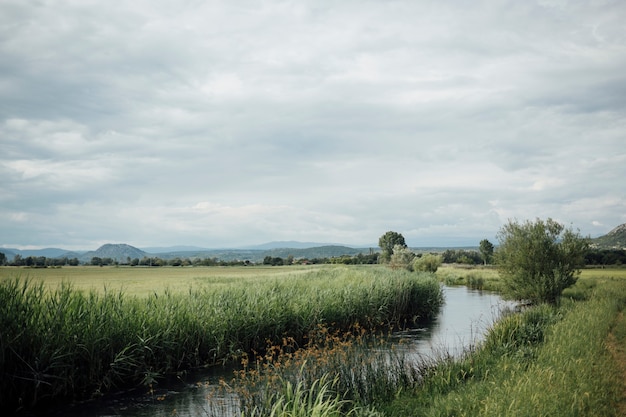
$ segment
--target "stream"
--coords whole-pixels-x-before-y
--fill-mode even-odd
[[[107,395],[99,399],[55,409],[35,416],[55,417],[59,416],[78,417],[155,417],[178,416],[189,417],[226,414],[236,414],[227,412],[237,403],[236,398],[217,395],[216,385],[220,377],[230,381],[236,366],[213,368],[209,371],[187,373],[176,379],[159,383],[152,392],[145,387],[122,393]],[[442,354],[456,356],[460,355],[463,351],[483,338],[490,325],[498,318],[503,310],[513,307],[512,303],[503,301],[499,295],[490,292],[470,289],[463,287],[450,287],[444,286],[445,302],[437,317],[425,327],[418,327],[393,333],[390,337],[390,342],[399,343],[406,352],[418,360],[439,358]]]

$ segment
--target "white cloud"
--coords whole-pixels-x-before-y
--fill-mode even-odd
[[[597,236],[624,221],[626,106],[626,27],[626,2],[485,2],[469,6],[461,2],[324,2],[136,2],[111,8],[96,2],[33,3],[10,0],[0,3],[0,70],[0,214],[8,218],[19,213],[30,220],[0,227],[0,235],[18,245],[47,245],[51,242],[89,245],[109,239],[155,245],[178,243],[216,246],[284,239],[315,240],[363,244],[392,229],[407,233],[409,243],[465,242],[469,244],[494,234],[507,218],[555,217]]]

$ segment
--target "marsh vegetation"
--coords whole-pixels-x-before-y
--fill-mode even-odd
[[[76,290],[71,282],[62,282],[57,288],[47,288],[42,281],[32,281],[25,277],[4,278],[0,284],[0,353],[0,405],[5,409],[31,408],[41,403],[87,397],[125,386],[155,384],[160,377],[186,369],[237,360],[253,352],[262,353],[267,346],[288,338],[301,347],[311,331],[321,325],[332,331],[348,330],[357,324],[366,330],[399,326],[428,318],[435,314],[442,302],[441,290],[437,281],[428,274],[415,274],[378,267],[328,267],[329,268],[295,269],[293,273],[261,278],[252,275],[226,279],[215,276],[197,288],[189,287],[186,292],[169,290],[165,287],[156,288],[142,295],[127,295],[123,289]]]
[[[319,415],[340,416],[561,415],[614,416],[626,411],[623,395],[626,365],[626,321],[622,318],[626,299],[626,269],[584,270],[575,285],[564,290],[557,305],[539,304],[503,318],[489,329],[486,339],[456,356],[443,351],[436,359],[410,363],[401,350],[376,349],[373,334],[383,334],[391,327],[425,317],[441,302],[439,282],[496,289],[500,284],[497,270],[486,267],[463,268],[442,266],[435,276],[379,267],[326,267],[277,269],[271,268],[233,270],[206,269],[179,276],[168,290],[165,278],[152,277],[159,285],[146,291],[142,277],[95,289],[78,275],[57,287],[44,285],[45,277],[4,277],[0,288],[2,315],[2,408],[67,399],[90,396],[126,385],[142,385],[148,389],[167,373],[223,361],[234,361],[242,365],[235,375],[224,379],[223,390],[233,390],[240,413],[251,416],[301,416]],[[221,410],[206,406],[206,414],[220,415]],[[110,268],[112,274],[130,273],[121,268]]]

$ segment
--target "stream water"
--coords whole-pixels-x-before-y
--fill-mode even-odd
[[[55,417],[59,416],[78,417],[152,417],[181,416],[185,417],[215,415],[215,409],[229,410],[236,399],[217,395],[216,384],[221,376],[229,381],[235,368],[219,368],[199,373],[187,373],[183,376],[166,383],[162,382],[151,392],[144,388],[106,396],[100,399],[57,409],[37,416]],[[480,341],[489,327],[500,315],[504,309],[512,307],[512,304],[505,302],[496,294],[484,291],[472,290],[465,287],[444,287],[445,303],[437,317],[426,326],[395,332],[389,341],[400,343],[409,355],[413,355],[421,360],[425,358],[436,359],[443,354],[457,356],[471,345]]]

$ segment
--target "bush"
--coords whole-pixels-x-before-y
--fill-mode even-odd
[[[551,219],[544,221],[538,219],[534,222],[528,221],[522,224],[511,221],[501,229],[498,235],[500,246],[496,254],[496,261],[500,275],[503,281],[505,294],[514,299],[537,303],[545,302],[555,304],[558,300],[564,289],[574,285],[581,268],[584,264],[584,256],[588,248],[588,239],[584,239],[578,234]]]
[[[416,258],[413,263],[413,268],[415,271],[435,273],[442,264],[442,255],[425,254],[420,257]]]

